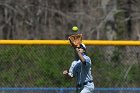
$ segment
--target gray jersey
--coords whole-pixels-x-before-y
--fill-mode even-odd
[[[75,66],[78,62],[79,61],[73,61],[69,69],[69,71],[68,75],[72,77],[73,77],[73,70]]]
[[[81,61],[82,60],[74,61],[73,62],[69,70],[69,74],[72,78],[74,75],[77,79],[77,84],[83,84],[85,82],[93,80],[93,78],[91,74],[91,60],[88,56],[84,55],[82,56],[85,58],[86,62],[84,65]]]

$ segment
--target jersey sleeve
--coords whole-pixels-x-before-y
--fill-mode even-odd
[[[73,70],[73,77],[78,75],[77,74],[79,71],[80,73],[81,68],[80,70],[81,62],[77,62],[74,67]]]
[[[68,75],[71,77],[73,77],[73,73],[75,65],[76,65],[76,61],[73,61],[69,69],[69,71]]]
[[[91,60],[88,56],[84,56],[84,57],[86,64],[87,65],[91,65]]]

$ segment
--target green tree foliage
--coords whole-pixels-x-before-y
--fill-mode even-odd
[[[0,55],[0,63],[1,61],[0,70],[0,87],[75,87],[74,79],[70,79],[66,78],[62,75],[62,73],[64,69],[68,69],[74,57],[73,53],[74,51],[68,46],[32,46],[26,46],[22,45],[20,46],[1,46]],[[139,74],[139,66],[135,64],[134,63],[128,73],[128,68],[131,66],[128,64],[124,64],[125,62],[122,63],[121,60],[120,56],[122,52],[118,51],[118,50],[114,52],[114,55],[111,62],[109,62],[105,59],[105,55],[103,53],[100,48],[96,47],[94,48],[90,48],[90,50],[88,50],[88,55],[91,57],[92,61],[92,71],[96,87],[127,87],[132,86],[136,87],[140,85],[139,84],[138,82],[140,77]]]

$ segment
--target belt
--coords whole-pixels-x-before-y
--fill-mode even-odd
[[[77,84],[77,87],[81,87],[83,85],[87,85],[87,83],[92,83],[94,81],[92,80],[85,82],[82,84]]]

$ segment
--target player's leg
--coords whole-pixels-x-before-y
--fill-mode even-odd
[[[86,88],[85,88],[79,93],[92,93]]]
[[[89,84],[85,85],[83,89],[80,93],[94,93],[94,83],[87,83]]]
[[[94,93],[94,90],[90,90],[90,89],[85,88],[79,93]]]

